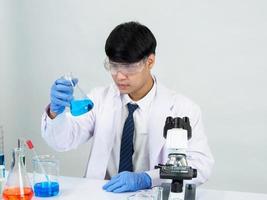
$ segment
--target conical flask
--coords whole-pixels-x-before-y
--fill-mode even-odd
[[[86,113],[92,109],[94,105],[93,103],[83,91],[79,86],[79,84],[78,83],[74,84],[74,79],[71,73],[64,76],[65,79],[70,81],[70,82],[73,87],[73,98],[70,103],[70,111],[73,116],[79,116]]]
[[[5,187],[3,193],[3,199],[6,200],[31,200],[33,196],[33,190],[30,183],[24,163],[24,153],[23,148],[18,147],[14,149],[12,154],[13,158],[13,160],[11,165],[11,169],[9,173]]]

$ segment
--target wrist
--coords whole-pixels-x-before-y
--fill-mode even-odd
[[[52,119],[56,118],[57,115],[58,114],[50,110],[50,106],[48,106],[47,113],[48,116]]]
[[[152,184],[152,180],[150,176],[148,176],[150,175],[145,172],[142,172],[142,176],[144,177],[145,186],[146,184],[147,188],[151,188]]]

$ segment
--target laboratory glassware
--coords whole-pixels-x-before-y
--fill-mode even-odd
[[[25,157],[23,152],[24,152],[22,148],[19,147],[14,149],[12,153],[13,159],[11,166],[11,169],[8,175],[6,184],[4,188],[3,195],[3,199],[6,200],[31,200],[34,194],[29,180],[25,165],[24,164],[23,160]]]
[[[0,191],[1,195],[4,187],[5,179],[5,164],[4,147],[4,133],[3,126],[0,126]]]
[[[4,165],[0,165],[0,196],[2,194],[5,183],[5,169]],[[0,198],[1,200],[1,196]]]
[[[34,190],[35,196],[42,197],[47,197],[56,196],[59,192],[59,184],[58,180],[59,170],[59,161],[54,157],[56,156],[48,155],[40,155],[38,156],[34,156],[32,160],[33,168],[33,174]]]
[[[5,166],[5,162],[4,149],[4,133],[3,126],[0,126],[0,167],[1,165]]]
[[[144,193],[142,192],[140,193],[139,193],[132,195],[127,198],[127,200],[155,200],[152,194],[148,193]]]
[[[151,190],[155,200],[163,200],[163,187],[159,186],[156,186],[151,189]]]
[[[79,84],[78,83],[74,84],[73,79],[74,79],[72,74],[70,73],[66,75],[64,75],[64,77],[65,79],[70,81],[74,91],[73,92],[73,98],[70,103],[70,111],[73,116],[79,116],[86,113],[92,109],[94,105],[93,103],[83,91],[79,86]]]
[[[141,190],[139,191],[135,194],[128,197],[128,200],[163,200],[163,187],[159,186],[156,186],[151,189],[145,190]]]

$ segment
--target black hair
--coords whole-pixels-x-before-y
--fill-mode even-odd
[[[109,59],[115,62],[120,62],[131,63],[139,61],[147,56],[151,54],[155,54],[155,51],[157,43],[155,38],[151,31],[145,26],[137,22],[127,22],[119,25],[114,28],[108,37],[106,41],[105,48],[105,52]]]

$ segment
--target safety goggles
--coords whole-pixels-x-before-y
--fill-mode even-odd
[[[116,75],[119,72],[123,73],[125,75],[130,75],[135,74],[142,71],[145,65],[147,59],[146,57],[141,60],[137,62],[133,63],[120,63],[111,61],[107,58],[105,59],[104,64],[105,69],[111,73],[112,75]]]

